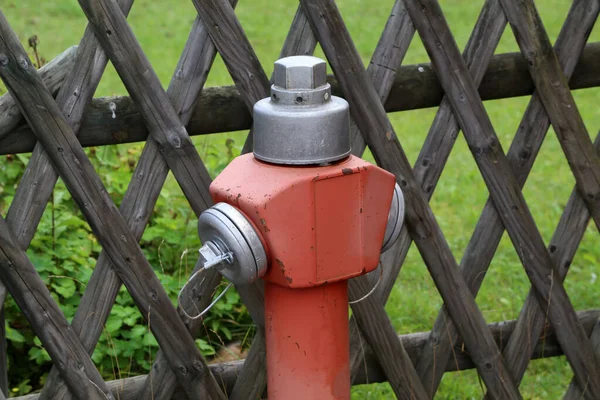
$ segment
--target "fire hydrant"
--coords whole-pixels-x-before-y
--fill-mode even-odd
[[[235,284],[248,284],[261,277],[265,284],[265,330],[267,351],[268,396],[269,400],[318,399],[350,399],[350,389],[347,280],[368,273],[377,267],[381,252],[389,248],[398,236],[403,222],[404,204],[401,192],[392,174],[350,154],[348,102],[331,94],[331,89],[326,80],[326,63],[317,57],[297,56],[280,59],[275,64],[271,96],[256,103],[254,107],[254,153],[237,157],[212,183],[210,191],[216,204],[199,217],[199,233],[204,245],[200,251],[206,261],[205,265],[218,268],[225,277]]]

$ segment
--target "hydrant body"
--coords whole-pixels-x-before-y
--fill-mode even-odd
[[[270,400],[319,399],[350,399],[347,280],[374,270],[377,266],[382,248],[391,244],[399,232],[404,205],[393,174],[349,154],[348,123],[348,105],[344,100],[332,97],[325,79],[325,63],[313,57],[298,57],[277,61],[271,99],[263,99],[255,105],[255,153],[236,157],[211,184],[210,191],[215,203],[227,203],[231,209],[222,206],[200,221],[199,229],[211,243],[203,247],[206,254],[220,254],[217,261],[228,259],[229,264],[220,263],[221,272],[226,276],[244,277],[238,284],[250,283],[260,275],[265,282],[265,323],[267,351],[268,396]],[[250,259],[257,262],[239,262]],[[243,264],[250,267],[242,271]]]
[[[268,369],[269,399],[347,399],[350,394],[347,279],[369,272],[377,267],[396,178],[392,174],[360,159],[352,156],[331,165],[303,167],[273,165],[258,160],[251,155],[244,155],[235,159],[215,180],[210,188],[215,202],[226,202],[241,210],[257,227],[269,249],[269,267],[265,275],[265,320]]]

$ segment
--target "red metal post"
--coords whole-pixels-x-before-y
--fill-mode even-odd
[[[268,386],[268,399],[273,400],[304,400],[309,399],[332,400],[346,400],[350,398],[348,311],[347,281],[343,280],[335,283],[301,289],[292,289],[265,281],[265,304]]]

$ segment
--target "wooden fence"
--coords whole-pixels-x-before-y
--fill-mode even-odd
[[[351,362],[353,383],[388,381],[398,398],[432,398],[445,371],[476,368],[491,399],[521,399],[518,387],[530,359],[564,354],[575,374],[566,398],[600,399],[600,327],[598,310],[575,312],[562,283],[590,217],[600,229],[600,139],[592,144],[569,88],[600,86],[600,43],[585,44],[600,9],[597,0],[575,0],[553,48],[532,0],[487,0],[462,56],[436,0],[397,0],[366,71],[333,0],[300,0],[300,4],[280,55],[312,54],[319,42],[335,75],[330,78],[336,91],[351,103],[353,153],[360,156],[368,145],[378,164],[396,175],[407,204],[406,225],[397,244],[382,257],[385,274],[376,294],[352,306],[351,337]],[[258,329],[247,359],[208,367],[193,341],[202,322],[180,319],[138,244],[169,170],[173,173],[197,216],[212,203],[207,190],[211,180],[189,136],[250,128],[252,104],[269,95],[270,84],[233,10],[238,0],[192,0],[199,13],[166,93],[125,20],[134,0],[78,0],[90,23],[76,51],[72,48],[38,74],[4,16],[0,14],[0,76],[11,93],[0,100],[0,153],[33,152],[6,218],[0,218],[0,302],[10,291],[52,358],[55,365],[41,393],[26,398],[134,399],[213,398],[255,399],[264,392],[266,383],[262,287],[258,284],[237,287]],[[72,323],[68,323],[25,253],[59,175],[81,209],[103,249]],[[428,204],[460,129],[491,193],[460,265],[456,262]],[[122,282],[126,286],[161,346],[150,375],[105,383],[90,358]],[[543,242],[521,192],[550,124],[554,129],[577,182],[548,248]],[[431,332],[398,336],[383,309],[412,241],[417,245],[444,303]],[[517,320],[488,326],[474,300],[505,228],[533,286]],[[147,140],[119,211],[112,201],[81,147]],[[409,163],[385,112],[440,105],[414,168]],[[511,148],[505,156],[481,100],[532,94]],[[91,99],[109,58],[132,97]],[[218,50],[232,77],[236,87],[202,88]],[[431,59],[431,65],[400,66],[415,32],[419,34]],[[189,289],[198,308],[205,307],[219,279],[218,272],[211,270],[206,279]],[[492,55],[508,23],[520,47],[521,54]],[[350,280],[350,298],[357,298],[371,288],[370,276]],[[0,348],[0,387],[6,391],[6,348]],[[108,102],[114,102],[122,118],[112,119]],[[251,150],[251,132],[243,149]]]

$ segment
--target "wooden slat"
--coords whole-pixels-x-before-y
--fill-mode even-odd
[[[77,51],[77,46],[71,46],[48,63],[41,67],[38,71],[47,88],[51,93],[56,94],[62,85],[66,77],[71,71],[75,62],[75,58]],[[9,93],[7,93],[0,97],[0,140],[9,134],[20,125],[24,123],[24,118]]]
[[[338,79],[351,106],[351,111],[378,164],[395,174],[404,194],[407,208],[406,221],[410,232],[445,302],[450,305],[451,315],[461,329],[461,334],[475,358],[480,373],[486,383],[500,397],[518,399],[519,395],[514,384],[510,380],[497,347],[486,328],[485,322],[472,296],[465,288],[465,283],[460,275],[455,261],[428,204],[413,175],[412,170],[374,89],[370,82],[348,32],[333,1],[321,0],[302,0],[318,39]]]
[[[360,330],[376,357],[398,399],[427,399],[427,394],[405,349],[399,340],[381,302],[376,301],[378,297],[373,297],[375,305],[370,302],[362,301],[351,305],[354,319]],[[354,300],[365,295],[372,288],[368,278],[362,277],[363,279],[354,279],[350,281],[349,289],[352,288],[349,294],[349,298]]]
[[[447,93],[473,155],[516,250],[535,289],[540,306],[548,310],[548,315],[555,326],[559,339],[567,357],[574,370],[581,376],[600,376],[600,367],[593,356],[591,343],[577,323],[574,309],[564,288],[558,279],[541,237],[502,149],[474,84],[462,59],[437,2],[424,0],[407,3],[410,14],[437,71],[442,85]],[[598,383],[590,381],[590,390],[596,397],[600,397],[600,378]]]
[[[527,61],[536,89],[553,126],[566,157],[579,189],[583,195],[598,229],[600,229],[600,158],[593,149],[592,143],[578,108],[568,85],[568,80],[563,73],[539,15],[532,0],[527,0],[519,2],[500,0],[522,53]],[[596,3],[587,3],[588,9],[598,8]],[[600,387],[600,376],[597,383]]]
[[[575,400],[580,399],[584,397],[584,395],[574,379],[573,379],[570,384],[568,389],[564,397],[565,400]],[[594,352],[596,357],[600,357],[600,318],[594,326],[594,328],[590,336],[590,340],[591,340],[594,346]]]
[[[138,398],[138,394],[147,376],[141,374],[140,376],[106,382],[109,388],[115,397],[121,400],[130,400]],[[218,380],[227,388],[227,392],[231,393],[232,388],[243,367],[245,360],[238,360],[217,364],[211,364],[209,367]],[[368,350],[365,360],[365,367],[357,377],[355,384],[385,382],[385,375],[379,366],[374,354]],[[412,361],[416,364],[421,354],[421,349],[430,336],[430,332],[418,332],[399,336],[399,340],[406,349]],[[538,342],[533,355],[534,359],[562,356],[560,345],[556,342],[552,328],[548,327],[546,334],[546,342]],[[506,343],[506,339],[510,337],[514,328],[515,320],[491,323],[488,327],[498,345],[502,349]],[[446,367],[446,371],[462,371],[474,368],[474,365],[469,355],[464,349],[462,343],[458,343],[455,348],[457,358],[450,361]],[[591,334],[600,316],[600,309],[580,311],[577,314],[580,322],[587,334]],[[39,400],[39,394],[31,394],[17,397],[14,400]],[[188,400],[187,396],[179,389],[174,393],[173,400]]]
[[[566,77],[570,76],[577,58],[585,42],[598,15],[600,5],[582,1],[573,3],[568,17],[556,43],[556,54]],[[526,338],[534,337],[537,332],[541,332],[546,318],[545,307],[541,308],[534,303],[533,299],[528,298],[522,311],[517,326],[519,335],[510,342],[505,352],[507,363],[512,366],[511,371],[517,382],[521,380],[527,366],[531,346],[527,345]],[[579,225],[575,225],[567,228],[566,237],[559,233],[565,228],[564,215],[549,248],[560,278],[564,279],[564,262],[570,262],[580,241],[572,242],[573,238],[578,236],[576,232]],[[524,121],[529,122],[533,129],[543,128],[544,134],[548,127],[550,122],[542,100],[537,90],[528,108],[529,118],[524,117]],[[557,249],[565,251],[567,255],[566,261],[562,254],[556,254]],[[539,148],[539,144],[533,146],[533,159]],[[527,146],[527,158],[529,155],[531,146]],[[562,243],[557,247],[556,242],[559,238]],[[500,230],[497,239],[498,243],[502,233]],[[523,342],[519,343],[517,338],[522,338]],[[515,162],[517,157],[519,152],[515,152]],[[572,244],[566,248],[564,243]],[[541,145],[543,133],[539,140]],[[486,224],[488,231],[490,224]],[[532,120],[531,116],[538,117]],[[569,210],[565,209],[566,216]]]
[[[100,399],[113,398],[106,384],[79,340],[39,275],[32,264],[11,233],[8,225],[4,219],[0,217],[0,277],[31,325],[71,390],[80,399]],[[0,37],[0,66],[7,60],[4,41],[5,37]],[[7,21],[0,12],[0,25],[4,25]],[[0,29],[5,30],[6,25]],[[2,66],[0,72],[6,67]]]
[[[145,141],[148,136],[148,131],[136,106],[128,96],[111,97],[94,99],[86,111],[78,137],[81,144],[85,147]],[[251,127],[252,119],[249,111],[236,88],[231,86],[205,88],[197,102],[187,129],[190,135],[201,135],[214,133],[246,130]],[[387,112],[403,111],[438,106],[443,98],[444,93],[430,64],[407,65],[399,68],[385,106]],[[493,56],[479,88],[479,94],[483,100],[488,100],[531,95],[534,87],[526,62],[520,53],[506,53]],[[597,72],[597,66],[600,62],[600,43],[592,43],[587,45],[569,83],[572,90],[582,89],[600,86],[600,76]],[[0,155],[31,152],[36,142],[35,137],[27,125],[21,125],[0,140]],[[331,74],[328,79],[332,87],[333,94],[343,97],[340,87]],[[117,118],[113,119],[108,105],[115,102]]]
[[[239,21],[236,17],[233,9],[227,0],[192,0],[199,14],[203,19],[214,43],[249,110],[250,110],[257,101],[270,96],[270,83]],[[244,154],[251,151],[253,147],[252,132],[250,132],[243,147]]]
[[[371,59],[367,69],[367,73],[375,89],[382,104],[386,103],[403,59],[414,36],[415,30],[411,20],[405,9],[403,0],[396,0]],[[356,123],[351,118],[350,133],[352,154],[361,157],[366,148],[366,143]]]
[[[177,182],[188,199],[198,197],[202,198],[204,204],[211,204],[211,199],[205,188],[210,184],[210,178],[184,126],[181,122],[158,78],[136,39],[121,10],[111,6],[110,0],[79,0],[80,6],[88,18],[98,39],[118,73],[131,97],[138,107],[151,136],[157,143],[169,167],[177,178]]]
[[[491,199],[488,199],[485,208],[468,245],[460,267],[471,292],[476,295],[478,291],[504,231],[504,227]],[[549,122],[539,98],[534,94],[526,111],[507,156],[520,185],[524,185],[549,126]],[[565,73],[571,74],[587,39],[587,35],[596,17],[595,13],[590,14],[584,5],[585,1],[576,1],[573,6],[563,28],[556,43],[558,54],[565,66]],[[432,329],[432,336],[425,348],[424,355],[419,364],[430,368],[428,374],[434,374],[424,378],[430,393],[435,393],[444,372],[439,369],[433,372],[432,365],[443,365],[451,355],[450,347],[458,339],[456,331],[448,317],[446,310],[442,309]],[[429,144],[434,147],[443,140],[428,136],[425,147]],[[418,156],[416,168],[420,166],[426,158]],[[502,13],[497,18],[506,24],[506,19]],[[421,168],[422,173],[428,174],[427,168]],[[514,375],[516,382],[520,381],[519,375]],[[440,151],[433,151],[439,157]],[[457,125],[454,134],[458,133]],[[473,76],[476,83],[477,76]],[[511,367],[511,373],[515,372]]]
[[[58,92],[57,104],[70,125],[78,132],[84,109],[91,100],[99,81],[107,61],[103,53],[98,51],[99,46],[92,32],[87,28],[75,55],[74,46],[70,66],[59,60],[57,70],[49,73],[48,80],[43,81],[47,88],[55,93],[58,89],[58,82],[53,81],[57,79],[64,81]],[[22,250],[26,250],[35,232],[58,177],[52,166],[50,159],[41,145],[37,144],[29,161],[7,214],[7,222],[15,236]],[[132,1],[123,0],[118,3],[127,14],[131,8]],[[80,332],[76,324],[73,328],[76,334]],[[55,376],[59,377],[58,370],[54,369]],[[18,107],[13,100],[13,107]],[[44,77],[40,69],[40,77]],[[18,116],[22,118],[20,111]]]
[[[8,379],[7,347],[6,335],[5,328],[5,314],[4,307],[0,307],[0,393],[3,393],[4,395],[8,395],[9,386]],[[2,291],[6,292],[6,289],[2,283]],[[3,298],[1,304],[3,304]]]
[[[411,21],[406,11],[402,0],[397,0],[393,7],[367,69],[367,73],[383,105],[386,101],[396,77],[396,73],[402,62],[414,35],[415,31]],[[386,303],[395,281],[400,271],[406,253],[403,247],[396,243],[386,254],[380,257],[382,276],[374,296],[382,304]],[[353,314],[349,323],[351,381],[354,382],[358,373],[363,364],[364,352],[368,350],[369,344],[362,338],[360,329]],[[360,157],[365,151],[366,143],[356,123],[351,118],[350,125],[350,134],[352,146],[352,153]],[[365,294],[360,292],[360,287],[371,279],[368,277],[360,277],[360,282],[349,281],[349,293],[351,300],[361,297]],[[397,365],[407,372],[406,377],[398,376],[390,380],[397,390],[401,390],[400,386],[412,387],[410,384],[396,385],[395,383],[405,378],[414,379],[416,375],[410,366]],[[394,354],[402,354],[401,362],[406,363],[405,350],[401,346]],[[416,390],[422,395],[422,385],[417,385]],[[406,228],[401,231],[406,235]],[[394,372],[388,367],[390,374]],[[370,283],[374,286],[377,281]],[[375,339],[371,338],[370,343]],[[405,241],[400,241],[403,245]],[[375,271],[373,275],[378,275]]]
[[[140,239],[152,213],[155,204],[168,172],[168,168],[155,140],[149,140],[145,146],[127,191],[121,204],[120,212],[126,220],[136,239]],[[189,38],[172,79],[168,94],[184,124],[188,120],[196,98],[203,85],[215,54],[214,48],[209,41],[200,21],[196,18]],[[101,253],[99,260],[85,291],[73,321],[74,326],[79,328],[87,349],[92,352],[101,334],[104,325],[121,284],[119,279],[105,254]],[[49,398],[62,398],[65,390],[57,383],[54,388],[52,384],[54,375],[51,371],[46,389]],[[195,198],[194,208],[199,211],[208,206],[202,203],[203,197]],[[169,373],[174,377],[169,368]]]
[[[204,360],[194,342],[177,316],[173,306],[118,210],[110,198],[61,112],[28,59],[16,36],[11,32],[7,22],[0,23],[0,36],[3,41],[0,50],[5,55],[0,63],[0,75],[20,106],[21,110],[58,171],[74,199],[79,206],[100,243],[111,259],[119,275],[168,356],[171,365],[178,373],[179,382],[187,393],[198,395],[204,382],[211,388],[210,393],[216,393],[220,391],[204,364]]]
[[[424,189],[428,188],[427,196],[430,196],[442,170],[458,130],[458,124],[452,118],[452,114],[447,100],[443,100],[434,123],[434,128],[439,125],[448,131],[441,131],[439,137],[428,141],[420,153],[420,160],[424,155],[429,162],[425,163],[418,160],[415,169],[416,177],[422,183],[432,179],[433,184],[420,185]],[[494,14],[503,14],[497,2],[491,1],[486,3],[480,17],[477,22],[475,29],[476,34],[471,36],[465,51],[465,58],[480,81],[486,65],[491,58],[494,46],[480,46],[480,42],[489,43],[497,43],[504,27],[505,23],[495,21]],[[411,241],[404,230],[400,237],[399,259],[394,261],[398,264],[404,259]],[[429,171],[437,171],[431,177],[421,174],[422,170]],[[388,285],[388,289],[383,291],[386,299],[393,285]],[[441,146],[431,148],[427,143]],[[435,122],[444,121],[437,126]],[[425,380],[424,387],[429,388]],[[428,138],[433,137],[429,134]],[[356,366],[360,365],[359,361]]]
[[[538,335],[546,330],[548,322],[545,314],[536,301],[534,293],[530,291],[515,325],[513,332],[504,350],[507,360],[512,366],[511,372],[517,381],[522,379],[536,344],[544,345],[545,341]],[[578,246],[582,239],[590,219],[590,213],[578,190],[574,188],[549,245],[549,252],[558,272],[558,278],[562,281],[566,276]],[[573,395],[578,394],[577,399],[587,398],[587,394],[582,397],[582,392],[577,384],[572,383],[569,392]],[[600,132],[594,143],[595,150],[600,152]],[[598,340],[597,335],[593,335],[594,340]],[[526,342],[531,339],[534,342]],[[598,342],[594,346],[598,348]]]
[[[148,140],[121,206],[121,212],[125,217],[136,238],[140,238],[147,223],[168,172],[168,168],[157,144],[154,140]],[[215,55],[214,47],[208,38],[201,22],[197,19],[194,24],[190,38],[185,48],[170,85],[168,94],[183,122],[187,122],[195,100],[204,82]],[[89,283],[74,321],[85,321],[85,335],[90,352],[94,348],[121,283],[112,270],[107,258],[103,252]],[[192,198],[192,206],[198,213],[210,205],[202,202],[207,196]],[[96,301],[99,293],[103,294],[103,301]],[[173,373],[167,367],[169,376],[174,379]]]

